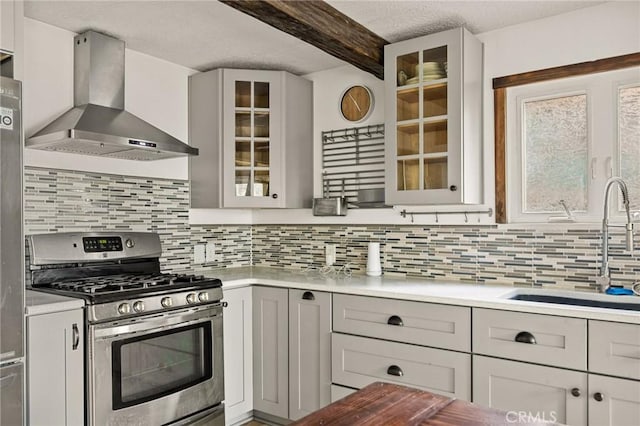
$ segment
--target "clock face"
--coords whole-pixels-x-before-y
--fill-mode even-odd
[[[373,96],[370,90],[364,86],[352,86],[344,92],[341,101],[340,109],[343,116],[346,120],[354,122],[362,121],[368,116],[372,109],[373,105]]]

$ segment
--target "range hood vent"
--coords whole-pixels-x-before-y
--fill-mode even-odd
[[[25,144],[27,148],[142,161],[156,160],[191,155],[198,155],[198,149],[186,144],[130,113],[124,110],[124,61],[125,47],[124,42],[93,31],[88,31],[74,38],[74,107],[28,138]]]

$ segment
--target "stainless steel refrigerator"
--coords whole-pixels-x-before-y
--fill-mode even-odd
[[[22,155],[21,82],[0,76],[0,426],[24,425],[24,311],[24,246],[22,206]]]

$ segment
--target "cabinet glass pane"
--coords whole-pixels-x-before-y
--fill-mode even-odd
[[[414,52],[409,54],[397,57],[397,82],[398,86],[402,86],[410,84],[414,84],[418,83],[419,52]]]
[[[251,137],[251,116],[250,112],[236,112],[235,119],[235,125],[236,123],[235,132],[237,137]]]
[[[587,173],[588,153],[587,98],[586,94],[581,94],[548,99],[524,101],[522,106],[523,116],[523,151],[525,168],[523,177],[524,201],[523,212],[552,212],[563,211],[559,203],[563,199],[571,211],[585,211],[587,207]]]
[[[235,81],[235,107],[244,107],[248,108],[251,107],[251,82],[245,81]]]
[[[447,83],[439,84],[425,86],[423,90],[423,117],[431,117],[447,115]]]
[[[254,132],[253,136],[257,138],[265,137],[269,137],[269,113],[267,112],[265,113],[255,113],[254,118]]]
[[[235,146],[235,165],[239,167],[246,167],[250,166],[251,158],[251,143],[247,141],[236,141]]]
[[[420,181],[420,164],[418,159],[412,159],[408,160],[401,160],[397,161],[397,188],[399,191],[406,190],[418,190]]]
[[[251,191],[249,183],[251,178],[251,172],[248,170],[235,170],[235,180],[236,196],[242,197],[243,196],[251,196]]]
[[[442,189],[447,188],[448,182],[447,157],[440,158],[424,158],[424,189]]]
[[[256,170],[255,173],[254,191],[253,196],[260,196],[269,197],[269,181],[270,183],[269,174],[269,170]]]
[[[397,127],[397,155],[399,156],[414,155],[419,154],[419,124],[412,124],[410,125],[402,125]]]
[[[263,82],[254,82],[254,108],[269,108],[269,83]]]
[[[269,141],[254,142],[254,167],[269,167]]]
[[[424,143],[424,153],[430,154],[431,153],[446,153],[448,149],[447,140],[448,142],[447,125],[446,119],[441,121],[431,122],[424,124],[424,133],[423,137]]]
[[[436,48],[424,50],[423,53],[422,76],[424,81],[436,80],[448,77],[447,76],[448,65],[447,60],[447,46],[442,46]]]
[[[620,154],[620,172],[621,176],[627,183],[630,194],[630,205],[632,209],[640,209],[640,85],[638,86],[621,88],[618,92],[618,129]],[[619,207],[622,208],[621,202]]]
[[[397,92],[397,121],[401,121],[415,119],[419,117],[419,88],[414,88],[412,89],[402,90]]]

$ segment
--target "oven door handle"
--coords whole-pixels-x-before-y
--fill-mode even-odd
[[[204,320],[209,321],[216,319],[216,317],[221,318],[222,312],[222,305],[218,303],[206,309],[176,315],[176,312],[158,315],[145,319],[137,318],[127,324],[111,323],[105,325],[101,324],[89,327],[93,330],[93,336],[98,339],[110,339],[117,336],[119,337],[141,333],[149,333],[159,331],[164,331],[189,325],[200,322]]]

